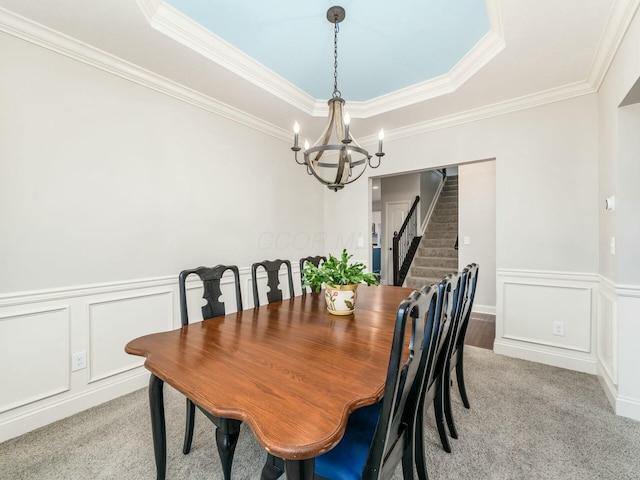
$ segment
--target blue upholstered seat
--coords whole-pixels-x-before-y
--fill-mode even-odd
[[[381,411],[381,404],[377,403],[371,406],[363,407],[352,412],[349,418],[345,434],[339,444],[328,452],[316,458],[315,465],[315,473],[330,480],[352,480],[361,479],[363,468],[366,462]]]

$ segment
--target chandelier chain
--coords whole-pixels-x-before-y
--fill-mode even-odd
[[[338,63],[338,59],[337,40],[339,29],[339,24],[337,15],[336,14],[334,25],[334,85],[333,98],[341,98],[341,93],[338,89],[337,84],[338,72],[337,74]]]

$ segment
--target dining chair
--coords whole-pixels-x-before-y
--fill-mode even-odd
[[[463,272],[461,281],[464,285],[464,291],[455,335],[452,341],[451,353],[449,357],[449,365],[445,372],[446,377],[443,383],[444,392],[444,411],[447,424],[451,437],[457,439],[458,435],[453,418],[451,399],[451,372],[455,369],[458,388],[464,407],[469,409],[470,405],[467,394],[464,379],[464,372],[463,368],[464,362],[464,343],[473,305],[477,283],[479,267],[475,263],[467,266]]]
[[[315,458],[314,478],[318,480],[379,480],[391,478],[398,464],[402,464],[404,480],[413,479],[413,461],[417,408],[422,385],[425,380],[426,365],[430,363],[429,355],[435,355],[433,331],[438,329],[436,312],[438,292],[436,286],[420,291],[415,291],[400,304],[397,312],[383,399],[376,404],[354,410],[349,416],[345,432],[341,440],[333,449]],[[410,333],[408,360],[404,361],[407,352],[405,340],[407,329]],[[276,478],[267,474],[261,478]]]
[[[438,286],[438,305],[436,313],[439,319],[438,324],[438,331],[434,333],[436,345],[436,352],[427,368],[426,380],[423,384],[417,409],[416,432],[415,446],[416,450],[415,458],[416,468],[420,480],[428,479],[424,449],[425,445],[424,434],[424,422],[425,410],[433,403],[437,429],[444,450],[450,452],[451,448],[447,434],[445,424],[442,387],[445,369],[448,365],[447,360],[450,352],[451,334],[458,311],[458,305],[461,292],[461,275],[456,272],[445,276]]]
[[[278,259],[273,261],[265,260],[261,262],[257,262],[252,265],[252,280],[254,307],[260,306],[258,283],[257,278],[258,268],[264,269],[267,275],[267,285],[270,289],[266,292],[268,304],[283,300],[283,293],[280,289],[280,279],[279,277],[282,265],[286,265],[286,270],[289,289],[289,296],[292,297],[295,295],[294,291],[291,264],[289,260],[282,260]]]
[[[326,256],[309,256],[299,259],[299,268],[301,279],[301,286],[303,295],[307,293],[307,287],[304,286],[304,266],[307,261],[317,267],[319,266],[321,262],[326,262]]]
[[[243,311],[240,283],[239,271],[236,266],[218,265],[214,267],[199,267],[195,269],[183,270],[179,276],[179,286],[181,321],[183,327],[188,325],[189,321],[186,294],[186,281],[190,274],[198,275],[204,286],[203,299],[207,301],[201,308],[203,320],[225,315],[226,311],[224,302],[220,302],[221,290],[221,280],[224,273],[230,270],[234,277],[236,304],[237,311]],[[200,409],[216,426],[216,442],[225,480],[230,479],[234,453],[239,436],[241,421],[237,420],[213,416],[204,410]],[[183,447],[183,453],[187,455],[190,451],[193,437],[195,412],[195,404],[187,397],[186,402],[186,418],[185,435]]]

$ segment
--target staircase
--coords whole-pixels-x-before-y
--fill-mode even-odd
[[[455,248],[458,231],[458,176],[446,177],[444,185],[426,230],[423,236],[406,281],[406,286],[410,288],[421,288],[425,285],[439,282],[447,274],[458,269],[458,252]]]

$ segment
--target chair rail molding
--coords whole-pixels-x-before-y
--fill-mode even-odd
[[[592,374],[596,374],[595,333],[598,298],[596,294],[599,283],[597,274],[588,273],[510,269],[496,269],[496,338],[493,349],[496,353]]]

